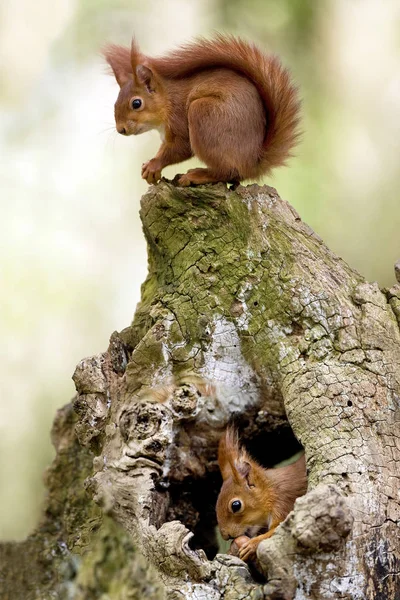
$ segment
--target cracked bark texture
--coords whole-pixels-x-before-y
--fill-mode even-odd
[[[366,281],[329,250],[273,188],[251,186],[228,190],[224,184],[182,189],[164,181],[150,189],[142,200],[141,216],[148,245],[149,271],[131,327],[112,335],[108,351],[80,362],[73,377],[78,391],[73,408],[58,418],[57,458],[49,474],[49,499],[43,527],[19,549],[59,546],[59,554],[48,560],[48,581],[37,583],[37,589],[52,589],[52,597],[102,598],[249,599],[321,600],[334,598],[384,600],[400,598],[399,551],[400,284],[386,291]],[[236,557],[217,553],[214,504],[221,483],[216,462],[218,438],[233,416],[247,445],[268,466],[296,451],[296,438],[306,451],[309,489],[274,535],[258,547],[257,564],[264,577],[253,578],[254,571]],[[68,471],[78,501],[64,498]],[[18,550],[3,547],[4,565]],[[99,579],[107,587],[100,593],[96,587]],[[75,467],[65,467],[66,454]],[[81,559],[75,560],[81,545]]]

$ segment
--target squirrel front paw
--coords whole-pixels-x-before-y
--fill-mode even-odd
[[[150,184],[154,184],[158,182],[161,178],[162,166],[157,158],[153,158],[147,162],[142,165],[142,178],[146,180]]]
[[[248,561],[256,557],[256,552],[259,542],[256,537],[252,539],[248,539],[241,543],[239,551],[239,557],[244,561]]]

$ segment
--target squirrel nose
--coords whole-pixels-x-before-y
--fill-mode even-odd
[[[119,133],[123,135],[126,135],[127,132],[125,127],[117,127],[118,134]]]

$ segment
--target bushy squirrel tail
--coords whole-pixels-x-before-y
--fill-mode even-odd
[[[283,165],[292,154],[292,149],[299,140],[300,102],[297,87],[293,82],[289,71],[285,69],[277,57],[264,54],[260,49],[253,44],[232,36],[218,35],[210,40],[200,38],[193,42],[182,46],[163,57],[151,59],[151,65],[163,77],[170,79],[181,79],[201,70],[212,68],[228,68],[240,73],[252,81],[259,93],[265,107],[267,124],[261,155],[259,161],[259,175],[269,173],[273,168]]]

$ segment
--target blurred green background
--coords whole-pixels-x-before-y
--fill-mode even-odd
[[[71,376],[79,359],[106,350],[110,333],[129,325],[146,271],[146,252],[138,214],[140,198],[148,186],[140,179],[140,164],[153,156],[160,142],[156,132],[135,138],[119,137],[113,126],[113,107],[118,87],[107,74],[98,49],[107,41],[129,44],[133,31],[145,52],[157,54],[197,34],[210,34],[216,30],[237,33],[280,55],[295,76],[303,97],[304,135],[295,160],[268,179],[333,250],[368,278],[386,286],[394,283],[393,264],[400,256],[400,2],[394,0],[151,0],[3,0],[0,6],[0,203],[1,360],[0,365],[0,539],[23,538],[35,526],[43,497],[42,473],[54,454],[48,437],[55,410],[74,396]],[[166,177],[184,170],[181,166],[165,170]]]

